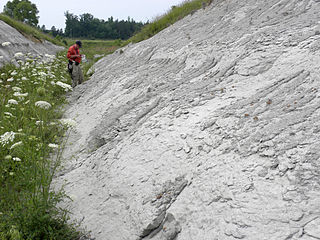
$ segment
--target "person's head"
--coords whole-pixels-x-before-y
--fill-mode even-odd
[[[82,46],[82,42],[78,40],[77,42],[76,40],[76,44],[78,48],[81,48]]]

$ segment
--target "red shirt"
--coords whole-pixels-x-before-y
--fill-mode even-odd
[[[78,48],[77,50],[75,45],[77,44],[73,45],[69,48],[67,55],[67,58],[72,61],[75,61],[79,63],[81,62],[81,57],[71,57],[71,55],[80,55],[79,50]]]

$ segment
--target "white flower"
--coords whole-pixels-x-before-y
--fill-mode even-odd
[[[54,59],[56,56],[54,55],[45,54],[45,57]]]
[[[17,157],[15,157],[14,156],[13,161],[20,162],[21,162],[21,159]]]
[[[2,79],[1,81],[0,79],[0,83],[3,83]]]
[[[20,145],[22,145],[22,141],[20,141],[18,142],[13,144],[10,148],[10,150],[11,150],[16,147]]]
[[[48,109],[52,107],[51,104],[45,101],[38,101],[35,103],[35,107],[36,106],[43,109]]]
[[[51,143],[47,145],[51,148],[59,148],[59,145]]]
[[[75,121],[71,119],[60,119],[60,122],[64,125],[71,128],[74,128],[76,125],[77,124],[76,121]]]
[[[4,58],[3,56],[0,56],[0,60]]]
[[[38,74],[43,77],[46,77],[47,75],[47,73],[43,72],[39,72]]]
[[[44,122],[39,120],[34,123],[37,125],[42,125],[43,123]]]
[[[15,133],[11,131],[9,132],[7,132],[0,136],[0,143],[3,147],[4,146],[10,142],[12,142],[13,141],[15,137]]]
[[[21,52],[16,52],[18,53],[15,53],[14,57],[17,58],[23,57],[25,55]]]
[[[19,103],[14,99],[9,99],[8,102],[8,104],[16,105]]]
[[[13,76],[17,75],[17,72],[14,70],[15,71],[11,72],[11,76]]]
[[[28,93],[24,93],[16,92],[13,94],[13,96],[18,97],[24,97],[28,96]]]
[[[8,42],[3,42],[2,45],[4,47],[8,46],[12,43]]]
[[[7,78],[7,82],[11,82],[15,80],[14,79],[13,77],[8,79]]]
[[[13,117],[13,115],[9,112],[4,112],[4,114],[8,116]]]
[[[26,77],[22,77],[22,78],[20,79],[24,81],[28,79]]]
[[[12,90],[16,92],[20,92],[22,89],[18,87],[12,87]]]
[[[60,81],[56,82],[56,86],[57,85],[61,87],[67,92],[68,91],[72,91],[72,87],[68,84],[64,83]]]
[[[3,77],[7,74],[4,73],[2,73],[1,76]]]

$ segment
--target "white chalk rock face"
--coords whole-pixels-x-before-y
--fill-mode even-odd
[[[30,54],[37,55],[54,54],[59,51],[62,51],[64,48],[60,46],[57,46],[47,41],[40,42],[38,39],[30,40],[25,37],[19,32],[14,28],[4,22],[0,20],[0,67],[14,59],[15,60],[24,60],[25,55],[29,53]]]
[[[318,231],[312,227],[318,223],[320,203],[320,90],[320,46],[319,23],[320,2],[313,0],[246,0],[236,1],[216,0],[210,5],[184,18],[148,40],[128,46],[101,60],[94,65],[95,72],[90,80],[76,87],[70,98],[70,104],[65,117],[76,120],[77,124],[71,135],[64,155],[65,168],[56,179],[56,187],[65,184],[65,189],[74,201],[65,203],[71,207],[74,219],[82,220],[83,226],[92,231],[92,238],[99,240],[135,240],[139,239],[180,240],[248,239],[252,240],[305,239],[319,238]]]

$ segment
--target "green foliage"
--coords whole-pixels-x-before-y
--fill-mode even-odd
[[[32,3],[28,0],[11,0],[13,1],[8,1],[4,8],[4,14],[5,14],[17,20],[28,24],[35,27],[37,26],[39,17],[37,15],[39,12],[35,4]]]
[[[46,59],[52,59],[47,63],[43,63],[40,58],[28,55],[25,62],[20,62],[20,68],[13,65],[7,65],[0,69],[0,180],[0,240],[39,239],[78,239],[79,234],[74,225],[68,225],[68,212],[56,206],[64,196],[63,192],[53,191],[51,187],[52,178],[60,163],[61,152],[64,145],[63,138],[66,128],[58,119],[62,114],[61,107],[65,102],[64,94],[69,88],[70,80],[66,70],[66,56],[55,57],[46,55]]]
[[[34,41],[38,42],[40,41],[41,42],[44,40],[46,40],[55,44],[63,46],[64,44],[56,39],[53,38],[41,32],[36,28],[32,27],[31,26],[18,21],[6,15],[2,14],[0,14],[0,20],[4,21],[6,23],[14,28],[28,38],[29,38]]]
[[[165,14],[154,21],[146,25],[142,28],[140,32],[139,32],[128,40],[126,43],[132,42],[136,43],[147,39],[153,36],[174,23],[179,20],[199,9],[204,5],[202,4],[209,4],[213,1],[211,0],[188,0],[177,6],[173,6],[170,11],[169,11]]]
[[[79,16],[66,12],[65,14],[66,20],[65,37],[76,38],[99,39],[127,39],[132,36],[135,32],[139,31],[144,24],[140,22],[136,22],[129,18],[125,21],[114,20],[111,16],[107,21],[94,18],[90,13],[85,13]]]

